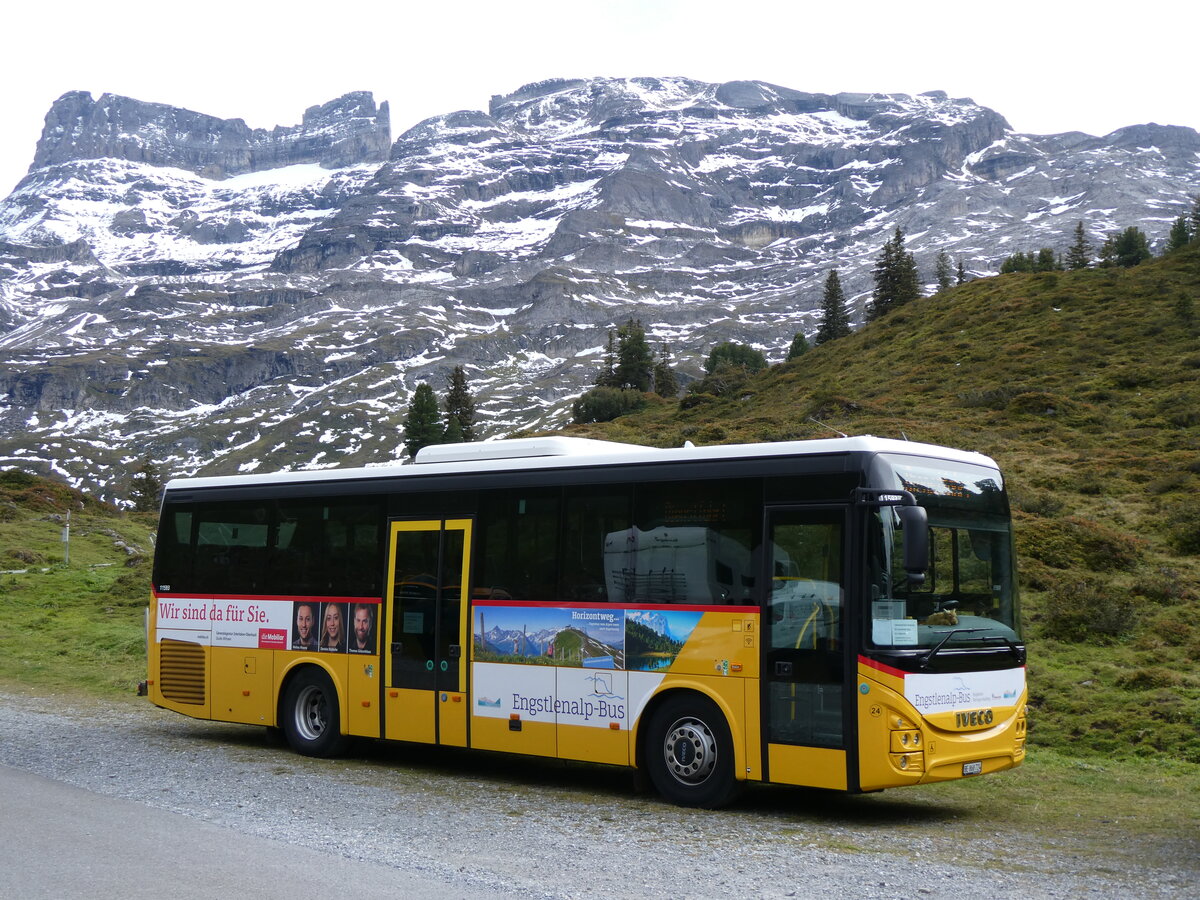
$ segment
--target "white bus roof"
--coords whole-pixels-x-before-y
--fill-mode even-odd
[[[415,464],[393,463],[356,468],[340,468],[171,479],[166,486],[167,491],[221,487],[315,483],[420,476],[578,467],[582,464],[600,466],[655,462],[678,463],[801,455],[833,454],[854,452],[907,454],[996,468],[994,460],[982,454],[922,443],[867,436],[784,442],[716,445],[696,447],[689,442],[682,447],[665,449],[582,438],[555,436],[430,446],[419,451]]]

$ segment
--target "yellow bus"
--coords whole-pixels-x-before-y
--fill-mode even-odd
[[[433,744],[636,767],[671,802],[702,807],[722,806],[748,781],[862,792],[960,778],[1011,768],[1024,759],[1027,693],[1008,503],[1001,474],[989,457],[942,447],[866,437],[748,445],[657,449],[576,438],[546,437],[425,448],[413,464],[171,480],[165,488],[154,568],[146,691],[154,704],[194,717],[279,728],[295,751],[312,756],[338,755],[352,737]]]

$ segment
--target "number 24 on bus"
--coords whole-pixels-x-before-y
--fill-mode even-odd
[[[636,767],[673,803],[704,807],[722,806],[747,782],[769,782],[859,792],[980,775],[1016,766],[1025,756],[1027,695],[1008,502],[1002,475],[986,456],[942,447],[865,437],[752,445],[657,449],[574,438],[553,437],[427,447],[412,465],[171,480],[164,493],[154,571],[146,693],[155,704],[193,717],[280,728],[296,752],[334,756],[354,737],[437,744]]]

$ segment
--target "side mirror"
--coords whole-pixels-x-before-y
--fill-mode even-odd
[[[928,564],[929,551],[928,520],[926,509],[919,506],[898,506],[896,510],[901,522],[904,535],[904,566],[909,582],[913,584],[922,584],[925,579],[925,574]]]

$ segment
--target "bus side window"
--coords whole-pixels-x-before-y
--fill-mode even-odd
[[[631,602],[706,604],[743,604],[755,602],[754,554],[751,549],[759,545],[762,486],[758,479],[644,483],[637,490],[635,526],[626,536],[624,548],[618,546],[614,536],[610,536],[611,563],[608,567],[613,582],[623,585],[624,598]]]
[[[195,570],[198,582],[197,589],[217,593],[252,593],[257,591],[266,569],[269,526],[268,510],[264,502],[249,501],[218,504],[197,510]]]
[[[506,594],[513,599],[548,602],[555,600],[558,566],[559,519],[561,490],[557,488],[545,489],[534,488],[492,492],[480,496],[480,528],[479,573],[475,583],[481,588]]]
[[[182,509],[168,507],[164,512],[155,554],[155,566],[154,583],[157,589],[169,589],[177,592],[191,590],[193,585],[193,572],[194,550],[192,543],[192,508]]]
[[[563,502],[563,530],[560,555],[558,597],[565,602],[619,602],[625,600],[624,594],[610,589],[611,578],[606,575],[607,556],[606,551],[611,534],[625,535],[632,525],[632,489],[626,485],[614,486],[593,486],[567,489]]]

